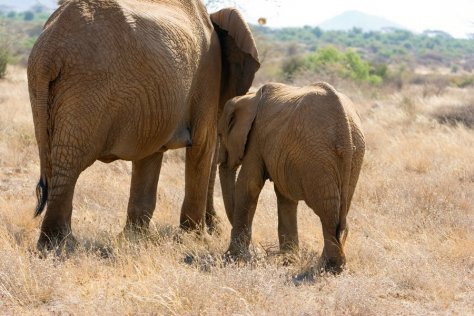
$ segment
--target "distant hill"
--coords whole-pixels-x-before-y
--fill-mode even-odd
[[[0,10],[5,11],[24,11],[28,10],[32,7],[37,5],[41,5],[48,8],[49,9],[54,10],[57,6],[57,1],[55,0],[1,0]]]
[[[349,30],[355,27],[361,28],[365,31],[379,31],[385,28],[407,29],[406,28],[394,22],[388,20],[384,18],[377,16],[369,15],[365,13],[357,11],[347,11],[330,19],[325,21],[318,25],[321,29],[328,30]]]

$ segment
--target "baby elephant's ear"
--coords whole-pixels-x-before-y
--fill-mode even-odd
[[[226,107],[224,115],[226,115],[227,129],[227,164],[229,168],[236,168],[241,164],[245,153],[245,149],[249,133],[256,116],[258,107],[258,101],[255,95],[249,95],[238,98],[238,101],[229,101]]]

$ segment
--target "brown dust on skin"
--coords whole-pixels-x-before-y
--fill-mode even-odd
[[[108,165],[98,162],[81,175],[75,193],[73,223],[80,247],[67,261],[54,258],[39,259],[31,254],[39,234],[40,219],[31,219],[36,202],[34,193],[39,165],[28,97],[25,69],[9,67],[7,79],[0,81],[0,280],[0,314],[32,315],[58,313],[115,315],[120,314],[268,314],[277,315],[300,314],[357,314],[361,315],[441,313],[467,315],[474,311],[474,211],[474,164],[474,131],[466,127],[441,124],[429,116],[435,108],[473,102],[474,90],[448,88],[442,96],[423,97],[419,87],[408,87],[400,92],[379,92],[379,97],[371,98],[366,90],[345,91],[353,100],[361,114],[367,146],[364,164],[348,218],[351,228],[346,244],[347,270],[337,277],[328,275],[318,278],[314,285],[295,287],[289,281],[292,276],[319,257],[322,246],[322,233],[316,215],[301,202],[298,209],[299,240],[302,249],[290,266],[272,252],[278,246],[276,200],[271,184],[266,185],[260,197],[254,224],[252,253],[257,259],[249,265],[220,267],[219,256],[228,247],[229,224],[223,220],[221,238],[204,236],[201,240],[184,235],[181,244],[174,242],[184,190],[183,152],[170,152],[165,155],[158,191],[157,209],[152,220],[152,238],[135,243],[118,243],[112,239],[123,229],[129,190],[131,163],[117,161]],[[114,258],[104,259],[92,250],[82,250],[90,241],[112,247]],[[226,218],[219,188],[216,184],[215,205],[221,220]],[[413,100],[416,110],[415,116],[403,107],[404,97]],[[190,253],[200,257],[196,264],[188,265],[182,261]]]

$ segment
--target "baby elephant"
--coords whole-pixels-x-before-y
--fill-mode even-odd
[[[220,155],[220,178],[227,216],[232,224],[231,242],[228,251],[229,256],[237,256],[248,255],[248,249],[251,238],[252,223],[259,195],[266,179],[273,181],[278,203],[278,230],[280,250],[286,251],[298,248],[297,221],[297,202],[302,199],[318,215],[322,223],[324,238],[324,248],[321,260],[321,267],[328,271],[340,272],[345,264],[344,244],[348,231],[346,217],[358,178],[365,150],[365,144],[359,117],[350,100],[327,83],[320,82],[304,87],[294,87],[274,83],[266,84],[256,92],[232,99],[226,103],[218,128],[221,144]],[[236,181],[236,170],[241,164],[241,169]]]

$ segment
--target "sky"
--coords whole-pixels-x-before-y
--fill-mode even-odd
[[[267,26],[271,27],[316,25],[345,11],[356,10],[372,15],[380,16],[399,24],[414,32],[421,32],[427,29],[441,30],[447,32],[456,37],[465,37],[470,33],[474,33],[474,0],[396,0],[392,1],[382,0],[331,0],[327,1],[309,0],[236,0],[237,5],[244,11],[245,18],[252,23],[256,23],[259,17],[267,17]]]
[[[408,29],[415,32],[421,32],[427,29],[441,30],[447,32],[456,37],[465,37],[469,34],[474,32],[474,0],[338,0],[328,0],[324,1],[312,0],[204,0],[204,2],[215,1],[219,2],[226,6],[233,4],[242,9],[244,15],[249,22],[256,23],[259,17],[266,17],[268,27],[299,26],[309,25],[315,26],[324,21],[349,10],[355,10],[385,18],[403,26]],[[55,7],[56,0],[0,0],[0,4],[8,5],[23,4],[28,7],[37,1],[50,6]]]

